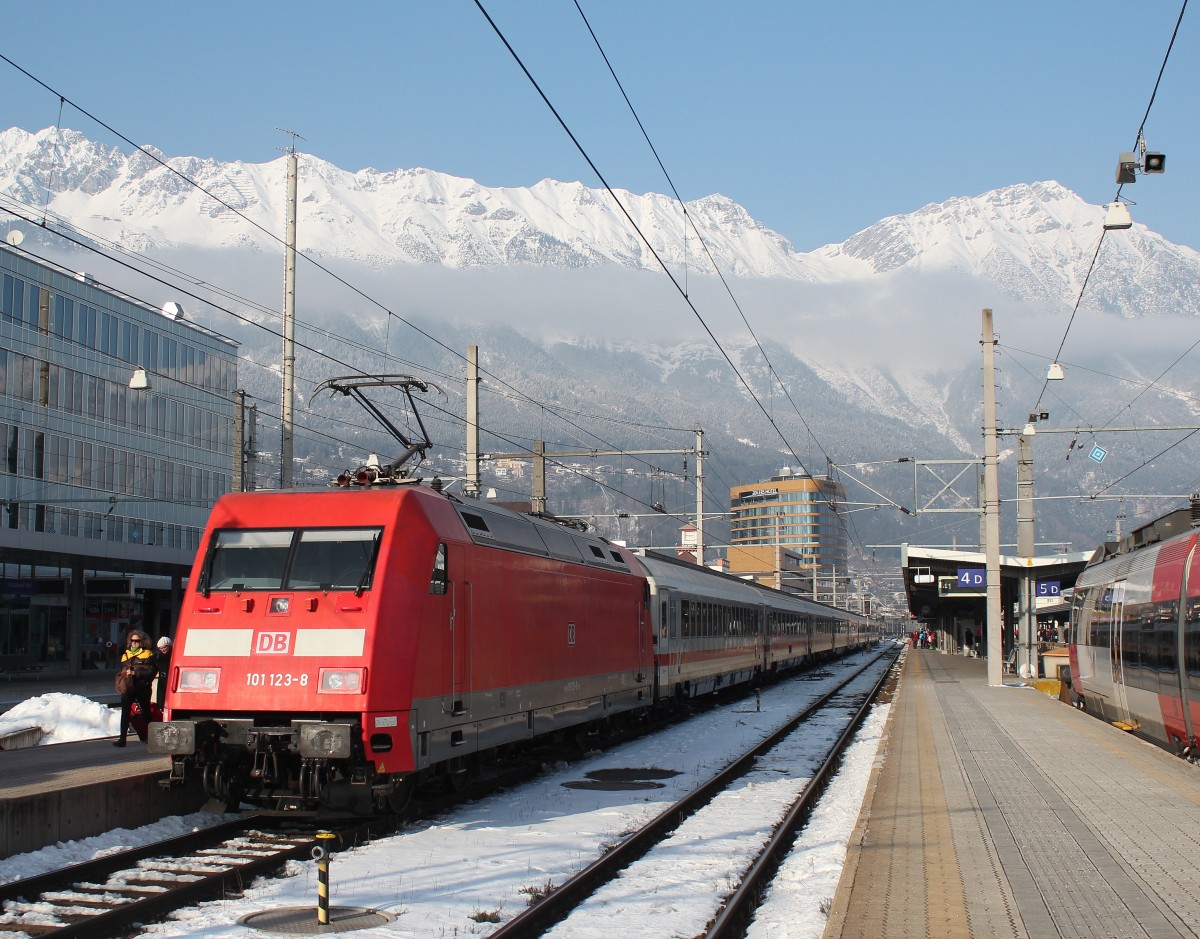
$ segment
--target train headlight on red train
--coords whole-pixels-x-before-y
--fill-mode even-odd
[[[149,753],[189,755],[195,752],[195,723],[188,721],[179,721],[175,722],[154,722],[149,725],[147,739]]]
[[[349,669],[341,669],[321,668],[319,672],[318,693],[359,694],[365,690],[365,669],[361,668]]]
[[[351,746],[353,727],[349,724],[318,722],[299,722],[299,747],[301,757],[310,758],[345,759],[351,755]]]
[[[218,693],[220,680],[220,668],[196,668],[182,667],[179,672],[178,692]]]

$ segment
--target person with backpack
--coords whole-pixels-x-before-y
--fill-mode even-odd
[[[154,651],[150,646],[146,634],[135,629],[128,636],[128,647],[121,657],[116,679],[116,690],[121,694],[121,713],[119,738],[112,744],[117,747],[125,747],[134,701],[138,703],[143,715],[150,715],[151,689],[153,680],[157,672],[157,664]]]

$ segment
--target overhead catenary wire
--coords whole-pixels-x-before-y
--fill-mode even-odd
[[[70,103],[75,108],[82,114],[118,137],[131,147],[145,155],[159,164],[169,171],[187,182],[188,184],[193,186],[210,198],[252,225],[274,240],[282,243],[281,239],[258,223],[251,219],[211,191],[175,168],[152,152],[136,144],[128,137],[97,117],[89,111],[72,101],[64,95],[61,95],[44,82],[34,76],[26,70],[22,68],[6,56],[0,55],[0,59],[6,62],[48,91],[57,95],[60,99],[60,104]],[[369,296],[349,282],[335,274],[319,263],[310,257],[305,256],[307,260],[326,273],[335,280],[365,299],[382,309],[389,317],[394,316],[401,321],[420,334],[424,336],[432,342],[440,346],[459,358],[463,358],[462,354],[447,346],[435,337],[389,309],[377,300]],[[787,442],[780,429],[771,416],[765,409],[741,373],[720,344],[709,330],[709,334],[720,351],[737,376],[761,409],[769,422],[780,435],[791,451],[793,456],[798,464],[803,466],[803,462]],[[326,354],[309,346],[302,346],[312,352],[322,355]],[[211,302],[205,300],[195,293],[189,293],[189,295],[202,302]],[[231,310],[225,309],[216,304],[212,305],[218,309],[223,309],[224,312],[237,316]],[[250,320],[241,319],[250,325],[259,326],[263,325]],[[582,432],[601,439],[593,433],[582,428],[577,428]],[[159,277],[153,277],[151,278],[165,284],[168,282]],[[152,276],[143,271],[137,271],[144,276]],[[130,265],[126,264],[131,270],[135,269]],[[175,285],[170,285],[175,289],[179,288]],[[45,227],[49,228],[48,224],[44,223]],[[693,308],[699,318],[699,313]],[[660,264],[662,263],[661,258],[658,258]],[[707,324],[705,324],[706,331],[708,329]],[[625,211],[623,205],[621,210]],[[628,219],[628,213],[626,212],[626,216]],[[700,317],[702,324],[704,321]],[[513,387],[504,383],[508,387]]]
[[[171,165],[152,151],[135,143],[128,137],[71,99],[62,94],[0,52],[0,61],[4,61],[30,79],[130,146],[242,219],[280,245],[284,245],[284,240],[249,217],[215,193]],[[301,257],[337,282],[382,311],[389,317],[393,317],[450,354],[464,361],[466,357],[428,332],[394,311],[309,255],[301,253]],[[609,449],[620,449],[599,435],[575,425],[579,431],[600,441]],[[523,393],[486,369],[480,369],[483,373],[519,394]],[[530,397],[531,403],[541,404]]]
[[[616,493],[636,504],[651,508],[649,504],[617,487],[607,483],[586,473],[581,473],[567,465],[551,459],[552,464],[559,466],[590,482]],[[321,350],[316,349],[301,342],[296,342],[299,347],[331,361],[358,374],[365,374],[351,364],[342,361]],[[250,320],[231,310],[209,302],[211,306],[249,324],[270,332],[275,336],[280,335],[266,325]],[[425,406],[434,411],[439,411],[449,419],[461,423],[462,419],[453,413],[427,402]],[[87,250],[95,251],[95,248],[78,239],[73,238],[56,231],[55,234]],[[487,431],[510,445],[516,446],[516,442],[494,430]],[[142,275],[177,289],[177,285],[171,285],[161,278],[139,271]],[[186,295],[201,302],[202,298],[197,295],[182,291]],[[115,263],[125,266],[129,266],[119,259],[110,257]],[[22,253],[37,258],[37,254],[23,249]],[[330,437],[336,442],[346,445],[350,442]],[[150,306],[143,299],[131,298]]]
[[[1142,142],[1147,122],[1158,92],[1186,10],[1188,0],[1183,0],[1169,43],[1161,64],[1148,102],[1135,136],[1134,146],[1135,151]],[[1056,353],[1054,361],[1058,361],[1093,271],[1107,232],[1102,228],[1100,236],[1070,317]],[[1033,411],[1038,411],[1049,381],[1048,377],[1044,382]],[[1119,182],[1114,201],[1119,201],[1125,184]]]
[[[484,7],[481,0],[474,0],[477,7],[532,86],[614,202],[628,223],[653,257],[735,375],[797,463],[803,468],[804,464],[784,433],[727,351],[717,338],[683,286],[638,224],[594,161],[502,31]],[[846,522],[839,516],[835,516],[844,527]],[[856,542],[856,547],[862,550],[861,545]]]
[[[208,305],[246,324],[268,332],[278,339],[282,335],[268,325],[243,316],[231,309],[215,303],[187,289],[182,289],[159,276],[139,269],[127,262],[109,255],[105,255],[113,262],[145,277],[176,290],[188,297]],[[326,359],[358,374],[364,374],[362,370],[353,365],[301,341],[297,341],[296,345],[306,351]],[[75,245],[89,251],[98,251],[95,247],[83,240],[53,229],[47,228],[47,230]],[[566,423],[593,437],[612,449],[620,449],[611,445],[601,437],[586,430],[568,419]],[[502,379],[498,379],[503,385],[534,405],[545,407],[541,403],[518,391]],[[482,429],[513,446],[519,445],[507,436],[489,428]],[[614,487],[609,487],[636,502],[641,501]],[[585,474],[579,474],[600,485],[607,485]],[[1,209],[19,217],[12,209],[0,205]],[[453,414],[453,418],[461,423],[462,419]],[[138,301],[150,305],[143,300]],[[638,456],[631,459],[639,460]],[[444,412],[449,416],[451,412]],[[348,444],[348,440],[341,443]],[[445,348],[450,348],[438,343]]]

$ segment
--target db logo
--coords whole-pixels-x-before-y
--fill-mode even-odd
[[[260,632],[256,634],[254,652],[261,654],[287,654],[290,650],[290,632]]]

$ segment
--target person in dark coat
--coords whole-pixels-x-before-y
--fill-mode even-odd
[[[161,708],[164,703],[166,687],[168,682],[169,668],[173,643],[171,637],[163,636],[157,641],[155,690],[154,697],[155,703]]]
[[[121,685],[121,713],[119,739],[112,745],[125,748],[133,704],[137,700],[143,715],[149,720],[152,682],[156,672],[155,655],[149,644],[146,634],[137,629],[129,633],[128,647],[121,657],[118,678]],[[127,673],[128,679],[122,679],[122,673]]]

